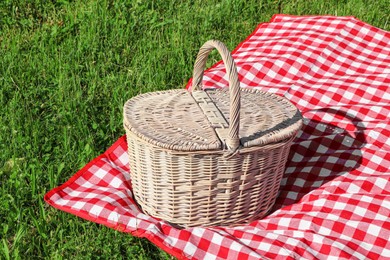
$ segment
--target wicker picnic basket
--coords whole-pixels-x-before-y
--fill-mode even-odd
[[[302,124],[301,114],[289,101],[277,95],[256,90],[240,88],[236,66],[231,55],[223,43],[216,41],[208,41],[201,47],[194,66],[192,90],[179,89],[142,94],[127,101],[124,107],[124,125],[127,137],[131,180],[136,201],[145,213],[171,223],[186,227],[220,225],[233,225],[245,223],[262,217],[268,212],[275,202],[291,144]],[[229,88],[202,90],[203,71],[208,55],[215,47],[221,54],[229,80]]]

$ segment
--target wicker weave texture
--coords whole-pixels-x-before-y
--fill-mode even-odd
[[[124,126],[142,139],[146,141],[166,149],[187,151],[196,150],[210,150],[221,149],[221,143],[204,114],[192,97],[188,90],[171,90],[142,94],[126,102],[124,109]]]
[[[241,103],[243,104],[240,109],[240,128],[239,130],[240,144],[245,147],[258,146],[270,143],[278,142],[289,138],[297,133],[301,126],[301,121],[302,117],[300,113],[293,104],[286,99],[277,95],[253,89],[241,89]],[[229,92],[225,89],[217,90],[206,90],[212,101],[217,104],[219,109],[228,122],[230,121],[230,111]]]
[[[190,152],[186,153],[176,154],[168,150],[161,149],[143,141],[130,132],[127,132],[133,189],[136,200],[144,212],[167,221],[171,223],[186,227],[198,226],[231,225],[246,223],[264,216],[274,204],[280,184],[292,139],[286,140],[286,142],[268,145],[254,151],[252,147],[241,150],[240,154],[229,159],[223,158],[223,153],[216,151],[199,154]]]
[[[302,125],[302,118],[299,112],[290,102],[279,96],[254,90],[240,89],[236,67],[228,49],[219,41],[209,41],[202,46],[195,61],[192,93],[185,90],[174,90],[143,94],[127,101],[124,107],[124,122],[129,150],[130,171],[135,199],[144,212],[172,223],[187,227],[219,225],[233,225],[245,223],[264,216],[274,204],[279,188],[292,140]],[[214,47],[219,51],[224,62],[229,80],[229,89],[206,91],[201,90],[203,71],[208,55]]]
[[[129,100],[124,107],[124,126],[144,140],[162,148],[181,151],[212,150],[222,149],[223,145],[216,134],[215,129],[226,130],[226,139],[228,134],[230,118],[230,94],[228,89],[212,89],[204,91],[195,91],[191,92],[181,89],[142,94]],[[276,142],[286,139],[293,135],[299,130],[301,123],[301,116],[298,110],[285,98],[273,94],[251,89],[240,89],[241,101],[244,105],[240,109],[240,122],[239,139],[242,146],[247,147]],[[208,98],[192,98],[201,94]],[[220,112],[218,116],[210,118],[215,112]],[[207,118],[203,109],[211,113]]]

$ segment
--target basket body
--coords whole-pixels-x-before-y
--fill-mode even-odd
[[[234,225],[246,223],[262,217],[270,210],[274,203],[277,195],[291,144],[293,138],[274,144],[261,147],[242,149],[240,154],[228,159],[224,157],[220,151],[209,151],[202,153],[195,153],[187,152],[179,153],[160,148],[143,141],[127,130],[127,139],[129,150],[131,175],[135,199],[144,212],[153,216],[178,225],[186,227],[199,226]]]
[[[280,96],[251,89],[241,89],[235,64],[226,46],[217,41],[209,41],[202,46],[195,62],[191,91],[183,90],[173,90],[142,94],[127,101],[124,107],[124,126],[126,131],[129,153],[130,172],[135,199],[145,213],[177,225],[186,227],[199,226],[234,225],[246,223],[264,216],[274,204],[279,188],[291,144],[302,124],[302,116],[295,106]],[[203,69],[206,63],[207,56],[214,47],[219,51],[223,59],[229,81],[229,89],[202,90]]]

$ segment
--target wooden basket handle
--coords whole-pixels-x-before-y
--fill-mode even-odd
[[[215,40],[209,40],[200,48],[194,65],[192,87],[192,91],[197,90],[202,90],[202,83],[204,70],[209,53],[214,49],[217,49],[223,60],[229,80],[230,104],[230,117],[228,137],[227,136],[226,144],[231,151],[237,150],[240,144],[239,135],[240,113],[240,102],[241,96],[240,83],[238,77],[237,69],[231,54],[227,48],[222,42]]]

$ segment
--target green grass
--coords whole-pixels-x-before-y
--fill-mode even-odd
[[[389,30],[390,0],[313,1],[309,0],[197,1],[102,1],[41,1],[35,0],[17,1],[3,0],[0,4],[0,219],[0,259],[29,259],[34,258],[62,259],[170,259],[168,255],[143,238],[139,239],[81,219],[48,206],[43,201],[44,193],[64,182],[89,161],[101,153],[123,134],[122,123],[122,107],[126,100],[137,94],[150,91],[183,87],[191,75],[194,59],[200,45],[211,38],[222,40],[232,49],[254,30],[258,23],[268,21],[274,13],[352,15],[375,26]],[[210,64],[219,60],[218,55],[213,54]]]

